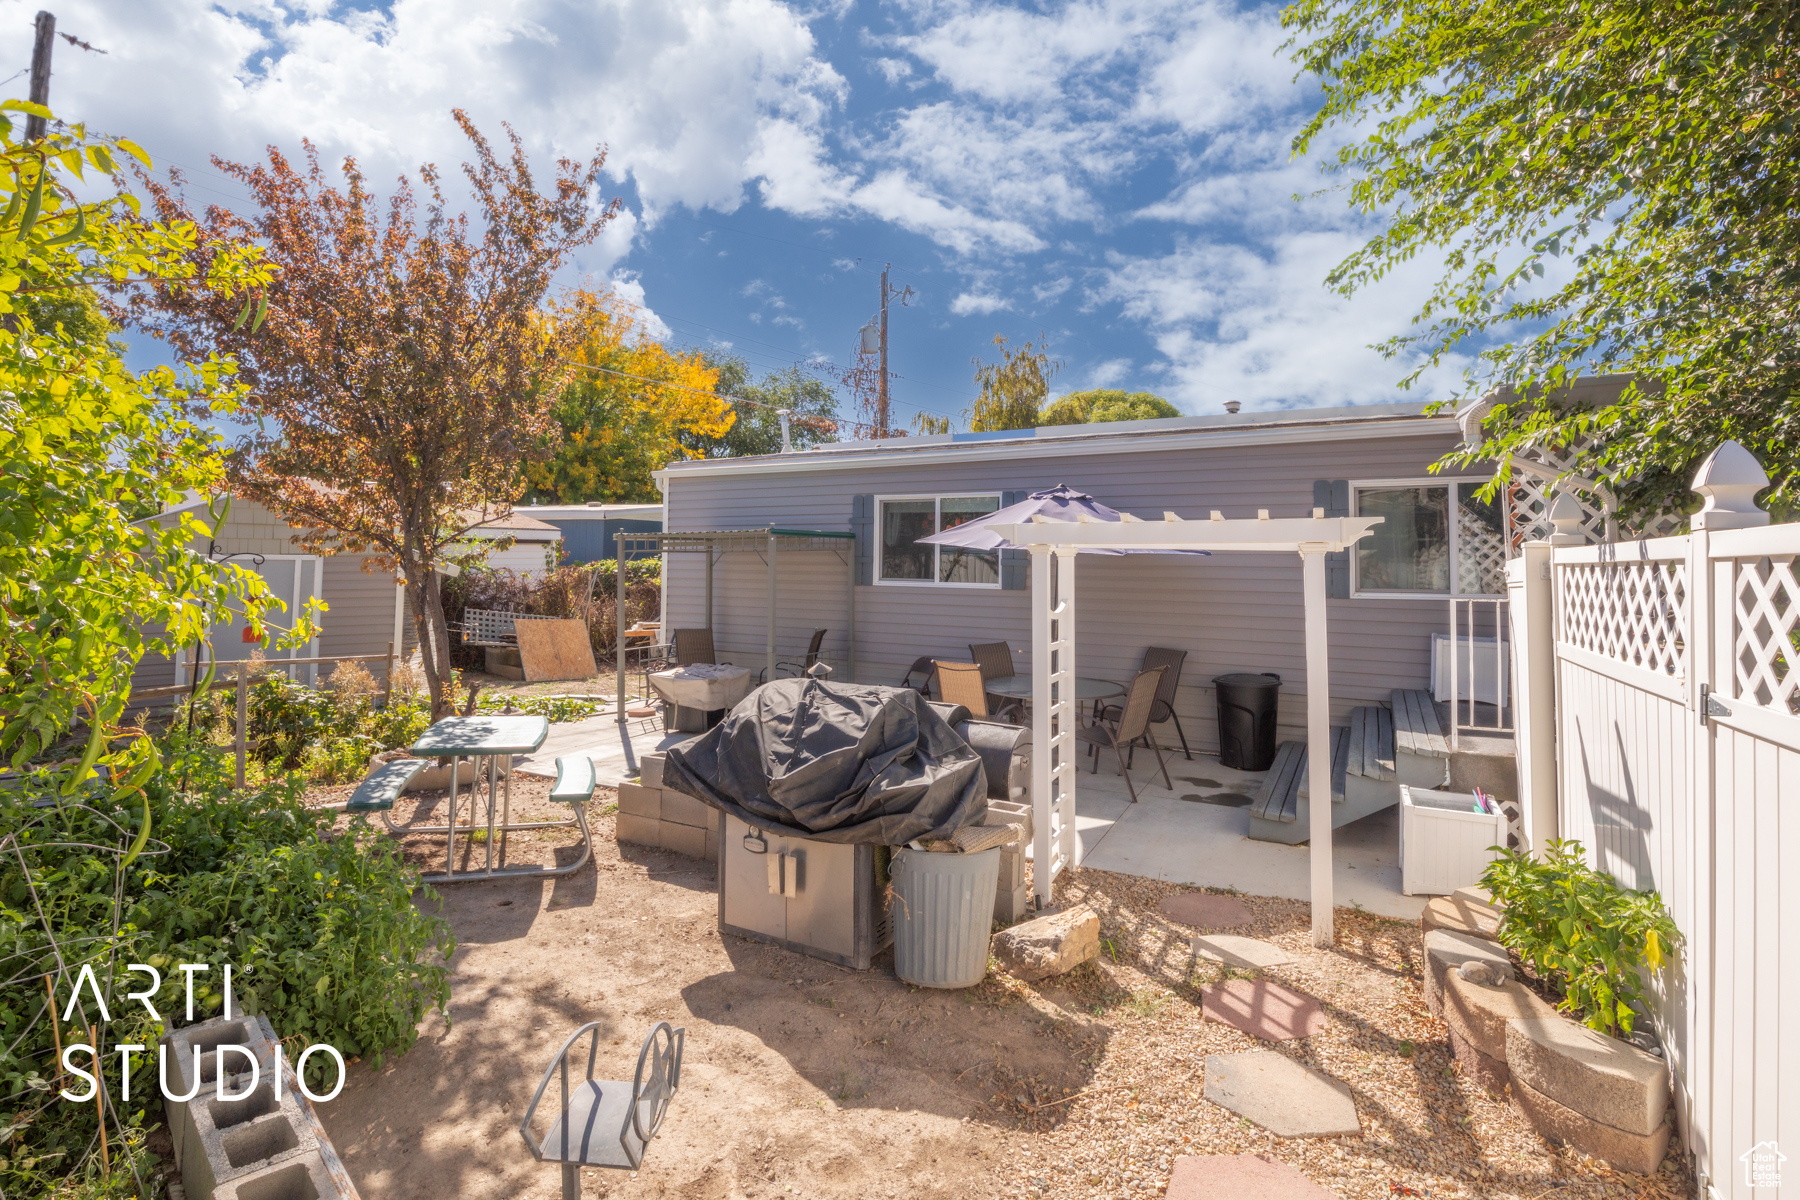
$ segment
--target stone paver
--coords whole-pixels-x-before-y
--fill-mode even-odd
[[[1325,1137],[1360,1135],[1360,1126],[1351,1090],[1345,1083],[1272,1050],[1223,1055],[1209,1055],[1206,1059],[1204,1097],[1284,1138]]]
[[[1239,927],[1250,924],[1253,918],[1249,909],[1239,901],[1231,897],[1197,892],[1186,892],[1163,898],[1159,907],[1164,915],[1177,922],[1198,928],[1214,929]]]
[[[1670,1100],[1670,1079],[1667,1063],[1631,1045],[1561,1017],[1508,1021],[1506,1036],[1506,1059],[1514,1079],[1577,1113],[1630,1134],[1652,1135],[1663,1123]]]
[[[1200,935],[1192,939],[1192,947],[1198,957],[1242,968],[1262,968],[1282,965],[1292,961],[1289,955],[1279,947],[1265,941],[1229,934]]]
[[[1229,980],[1202,990],[1203,1017],[1227,1024],[1249,1035],[1269,1041],[1277,1041],[1308,1037],[1325,1028],[1326,1018],[1319,1001],[1312,997],[1265,980]]]
[[[1487,939],[1438,927],[1426,932],[1423,939],[1425,967],[1424,989],[1428,1006],[1434,1016],[1442,1017],[1442,1000],[1445,975],[1465,962],[1473,960],[1486,961],[1498,967],[1509,965],[1510,960],[1504,947]]]
[[[1313,1182],[1288,1165],[1263,1156],[1245,1153],[1236,1155],[1182,1156],[1175,1160],[1166,1194],[1167,1200],[1218,1200],[1229,1197],[1263,1200],[1338,1200],[1338,1196]]]
[[[1421,930],[1427,932],[1433,929],[1442,928],[1495,940],[1500,922],[1500,913],[1496,909],[1458,897],[1439,897],[1428,902],[1420,917]]]

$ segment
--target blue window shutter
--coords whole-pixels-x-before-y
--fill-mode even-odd
[[[1346,517],[1351,515],[1349,480],[1315,480],[1313,487],[1313,506],[1324,509],[1326,517]],[[1327,598],[1346,599],[1350,594],[1350,573],[1349,550],[1326,554]]]
[[[1021,549],[1003,549],[999,553],[1001,586],[1003,590],[1029,590],[1029,552]],[[1023,490],[1007,490],[1000,495],[1002,508],[1022,503],[1029,498],[1030,492]]]
[[[851,520],[851,531],[855,534],[856,582],[859,586],[869,586],[874,582],[875,542],[875,504],[873,494],[858,494],[853,497],[853,508]]]

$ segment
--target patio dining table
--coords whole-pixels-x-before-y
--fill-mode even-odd
[[[1124,686],[1108,680],[1085,677],[1076,677],[1076,701],[1081,702],[1093,701],[1097,716],[1101,701],[1125,694],[1127,690]],[[984,688],[988,693],[1029,702],[1033,699],[1033,676],[1029,673],[1019,673],[1009,677],[984,681]]]
[[[575,824],[571,821],[511,823],[510,818],[511,756],[535,752],[547,739],[550,724],[543,716],[488,714],[445,718],[428,728],[411,747],[411,754],[420,757],[451,756],[448,825],[417,827],[412,832],[444,832],[446,836],[446,871],[441,875],[425,875],[427,882],[457,882],[479,878],[493,878],[547,873],[543,867],[504,868],[504,846],[502,852],[502,870],[494,868],[494,840],[497,832]],[[454,851],[459,805],[458,765],[463,756],[477,760],[471,772],[471,822],[463,828],[471,837],[478,827],[473,822],[483,759],[488,768],[486,839],[486,862],[482,871],[455,871]],[[502,757],[507,761],[502,796],[498,796]],[[500,821],[496,824],[495,811],[497,797],[501,805]]]

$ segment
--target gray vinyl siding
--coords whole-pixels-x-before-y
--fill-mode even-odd
[[[1169,510],[1184,518],[1202,518],[1215,508],[1229,518],[1305,515],[1311,511],[1314,480],[1417,477],[1456,443],[1455,427],[1446,420],[1443,434],[1351,440],[1317,440],[1214,449],[1101,451],[1033,463],[1027,455],[962,463],[886,464],[794,474],[729,474],[698,467],[671,472],[665,498],[671,531],[773,526],[848,530],[855,495],[980,493],[1066,484],[1149,520]],[[1126,682],[1148,645],[1188,650],[1176,708],[1194,748],[1217,748],[1211,677],[1231,671],[1274,671],[1282,675],[1282,736],[1302,735],[1306,686],[1301,562],[1296,554],[1217,554],[1210,557],[1081,555],[1076,572],[1078,673]],[[1004,640],[1012,644],[1021,670],[1029,670],[1030,593],[877,583],[857,589],[859,679],[894,684],[918,655],[967,659],[969,642]],[[1387,700],[1391,688],[1427,686],[1431,632],[1447,630],[1446,600],[1367,598],[1328,601],[1333,718],[1341,722],[1355,705]],[[796,657],[813,628],[829,627],[824,656],[841,671],[846,660],[845,565],[835,554],[793,553],[781,557],[777,622],[779,655]],[[756,668],[764,656],[766,567],[757,554],[730,554],[716,568],[715,629],[721,656]],[[703,623],[703,558],[671,554],[669,605],[674,628]]]

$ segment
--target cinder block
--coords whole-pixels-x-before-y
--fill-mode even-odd
[[[661,825],[661,845],[666,849],[696,858],[704,858],[706,854],[707,840],[707,831],[697,827],[682,825],[664,821]]]
[[[651,788],[661,788],[663,784],[663,770],[667,755],[662,752],[651,752],[643,756],[640,761],[640,782],[643,786]]]
[[[615,834],[618,841],[651,846],[662,846],[661,828],[663,823],[653,818],[621,812],[615,818]]]
[[[213,1200],[353,1200],[358,1194],[346,1178],[335,1177],[320,1152],[313,1151],[280,1163],[265,1166],[221,1184],[211,1194]]]
[[[165,1099],[164,1103],[177,1163],[185,1163],[186,1144],[195,1127],[191,1105],[203,1102],[214,1092],[218,1071],[217,1047],[228,1045],[246,1046],[257,1059],[260,1068],[266,1075],[274,1054],[274,1039],[264,1032],[267,1023],[244,1015],[228,1019],[220,1016],[179,1029],[160,1040],[168,1059],[169,1088],[177,1095],[196,1094],[193,1102]],[[247,1070],[247,1064],[240,1054],[228,1055],[227,1071],[234,1074]],[[196,1049],[200,1051],[199,1080],[194,1079]]]
[[[994,919],[1010,926],[1029,916],[1029,890],[1022,884],[1010,889],[997,889],[993,915]]]
[[[1020,847],[1016,844],[1001,847],[997,889],[1003,892],[1024,886],[1024,875],[1025,857]]]
[[[664,792],[660,788],[622,782],[618,788],[618,804],[620,813],[657,820],[663,817]]]
[[[298,1106],[291,1081],[285,1082],[282,1095],[278,1100],[273,1072],[264,1068],[249,1095],[221,1100],[210,1087],[188,1105],[193,1124],[181,1163],[184,1182],[196,1197],[212,1196],[218,1184],[318,1149],[318,1135]],[[227,1096],[245,1091],[250,1079],[248,1072],[227,1080]]]
[[[701,829],[716,827],[716,810],[694,798],[671,790],[664,790],[661,794],[662,799],[661,820]]]

